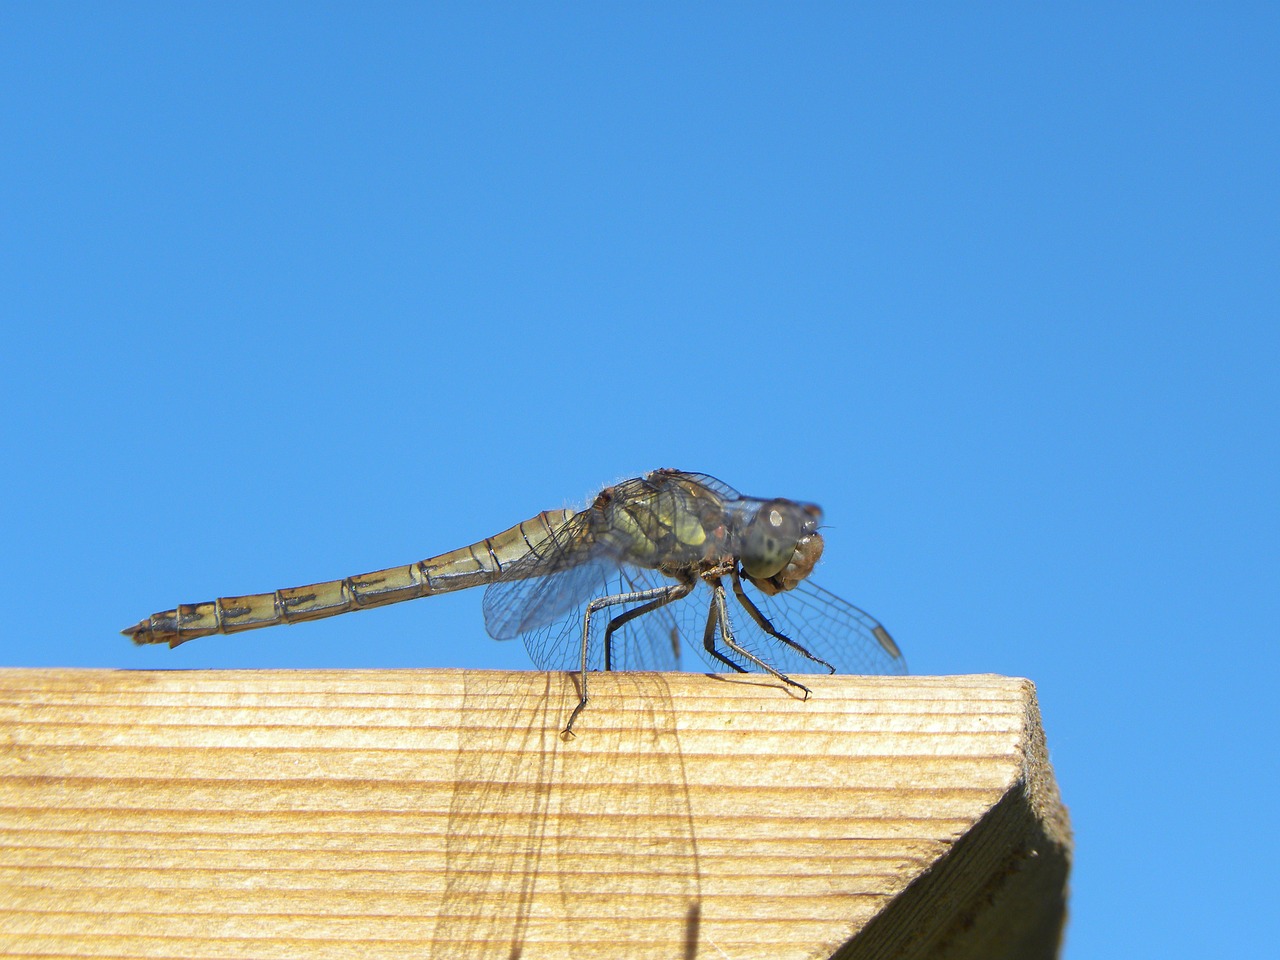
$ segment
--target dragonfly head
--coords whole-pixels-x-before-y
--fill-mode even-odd
[[[768,595],[792,589],[811,573],[823,551],[823,540],[818,530],[822,517],[819,506],[782,499],[764,502],[747,523],[740,544],[739,561],[748,580]]]

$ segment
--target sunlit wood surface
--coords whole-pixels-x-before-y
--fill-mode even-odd
[[[625,673],[592,676],[592,700],[569,743],[558,735],[576,699],[573,677],[561,674],[448,671],[129,671],[0,669],[0,951],[6,956],[224,958],[578,958],[1053,957],[1063,920],[1071,835],[1046,756],[1033,687],[1028,681],[998,677],[806,677],[815,696],[800,702],[767,678]]]

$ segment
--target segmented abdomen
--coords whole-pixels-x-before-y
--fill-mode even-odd
[[[415,563],[325,582],[276,590],[270,593],[221,598],[208,602],[180,605],[174,609],[156,613],[121,632],[140,644],[168,643],[171,647],[202,636],[312,620],[489,583],[506,568],[524,556],[568,522],[574,510],[545,511],[501,533],[465,547]]]

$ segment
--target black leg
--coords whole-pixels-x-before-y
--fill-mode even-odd
[[[648,613],[685,596],[693,589],[693,583],[679,583],[662,588],[663,594],[640,606],[627,611],[611,619],[607,626],[603,640],[604,650],[604,669],[609,672],[612,668],[612,640],[614,632],[628,622],[644,614]]]
[[[808,659],[827,667],[830,673],[836,673],[836,668],[825,660],[813,654],[803,646],[777,630],[769,620],[745,592],[741,583],[738,569],[735,567],[732,576],[734,593],[739,602],[761,629],[771,636],[794,649]]]
[[[719,621],[722,642],[735,653],[754,664],[761,670],[770,674],[784,683],[804,691],[806,700],[811,692],[809,688],[780,672],[739,645],[736,641],[730,627],[724,588],[717,579],[712,585],[713,595],[713,615],[709,617],[707,631],[704,637],[704,644],[713,644],[712,626],[715,621]],[[707,646],[722,661],[729,662],[726,658]],[[732,664],[741,672],[746,672],[745,668]]]
[[[708,609],[708,616],[703,641],[704,647],[708,652],[712,656],[737,672],[744,673],[748,672],[746,668],[724,656],[716,646],[715,639],[718,625],[720,625],[721,606],[715,602],[716,590],[723,594],[723,589],[718,580],[711,584],[713,595],[713,600]],[[728,632],[724,630],[720,632]]]

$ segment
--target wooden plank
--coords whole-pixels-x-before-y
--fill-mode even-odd
[[[353,957],[576,958],[1053,957],[1060,937],[1071,836],[1047,760],[1032,684],[1003,677],[811,677],[812,699],[798,701],[767,678],[625,673],[593,675],[593,699],[569,743],[558,735],[576,699],[572,677],[560,674],[447,671],[121,671],[0,669],[0,948],[6,956],[341,958]]]

